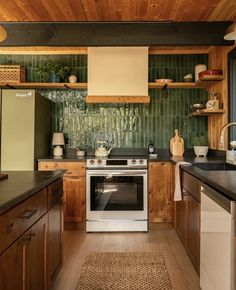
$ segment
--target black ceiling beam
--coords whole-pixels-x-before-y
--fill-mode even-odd
[[[224,33],[226,29],[232,22],[228,21],[222,22],[147,22],[57,22],[4,22],[0,23],[7,31],[8,35],[7,39],[0,43],[0,46],[184,46],[189,45],[193,46],[208,45],[214,45],[219,46],[226,45],[232,45],[233,41],[227,41],[223,39]]]

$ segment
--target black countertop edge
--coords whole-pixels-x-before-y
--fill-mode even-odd
[[[5,179],[0,182],[0,215],[1,215],[22,202],[32,196],[36,193],[43,189],[47,186],[63,176],[64,175],[64,171],[52,171],[49,175],[49,171],[32,171],[35,176],[40,172],[42,180],[36,184],[25,191],[21,192],[19,190],[19,193],[13,197],[11,197],[9,193],[9,199],[2,201],[2,197],[1,194],[4,189],[8,187],[7,183],[8,183],[12,182],[13,184],[11,177],[14,178],[14,175],[18,174],[19,176],[22,175],[22,179],[24,180],[24,175],[25,171],[5,171],[2,173],[6,173],[9,175],[8,179]],[[17,182],[15,183],[16,189],[14,187],[14,191],[17,190]],[[45,176],[41,175],[45,173]]]
[[[236,180],[236,171],[208,171],[200,169],[194,166],[194,163],[193,165],[187,166],[181,166],[181,170],[182,169],[198,179],[202,184],[204,187],[204,183],[205,184],[211,187],[217,191],[221,194],[233,201],[236,201],[236,182],[231,182]]]

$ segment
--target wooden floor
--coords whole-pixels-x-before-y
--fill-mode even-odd
[[[64,232],[64,265],[55,282],[53,290],[75,290],[82,266],[88,253],[93,251],[104,252],[120,252],[143,251],[151,252],[156,250],[160,250],[164,256],[172,284],[174,290],[200,290],[199,283],[199,278],[177,234],[170,224],[152,224],[148,233],[87,233],[83,230],[75,230],[71,229]]]

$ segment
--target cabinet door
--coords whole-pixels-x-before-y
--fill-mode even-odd
[[[15,289],[20,290],[27,290],[26,279],[26,246],[27,244],[23,237],[11,245],[0,257],[0,290],[11,290]]]
[[[64,193],[65,200],[64,209],[64,217],[65,221],[72,222],[80,222],[85,220],[85,177],[71,176],[73,177],[65,177],[63,181]]]
[[[44,215],[41,219],[28,230],[27,234],[29,238],[27,245],[28,274],[29,288],[27,289],[34,290],[47,290],[47,283],[46,279],[47,277],[46,273],[47,267],[46,261],[47,247],[47,215]]]
[[[62,265],[63,258],[62,255],[63,255],[62,250],[62,244],[63,222],[63,206],[62,202],[63,201],[59,202],[50,209],[48,213],[48,274],[49,284],[50,285],[51,285]],[[51,288],[49,285],[49,287],[49,289]]]
[[[184,197],[183,195],[183,200],[179,201],[176,202],[176,229],[180,237],[185,245],[186,245],[187,241],[187,201],[188,195],[185,193]]]
[[[148,167],[149,187],[149,222],[170,222],[172,217],[172,206],[173,196],[171,182],[171,167],[170,163],[164,162],[150,162]]]
[[[194,198],[189,194],[188,197],[188,217],[187,228],[188,232],[187,247],[189,251],[195,265],[199,273],[200,259],[200,203]]]

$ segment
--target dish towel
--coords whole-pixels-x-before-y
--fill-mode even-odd
[[[180,171],[179,166],[182,165],[190,165],[192,164],[184,161],[180,161],[182,162],[177,162],[175,169],[175,186],[174,197],[174,201],[178,201],[182,200],[181,181],[180,178]]]

